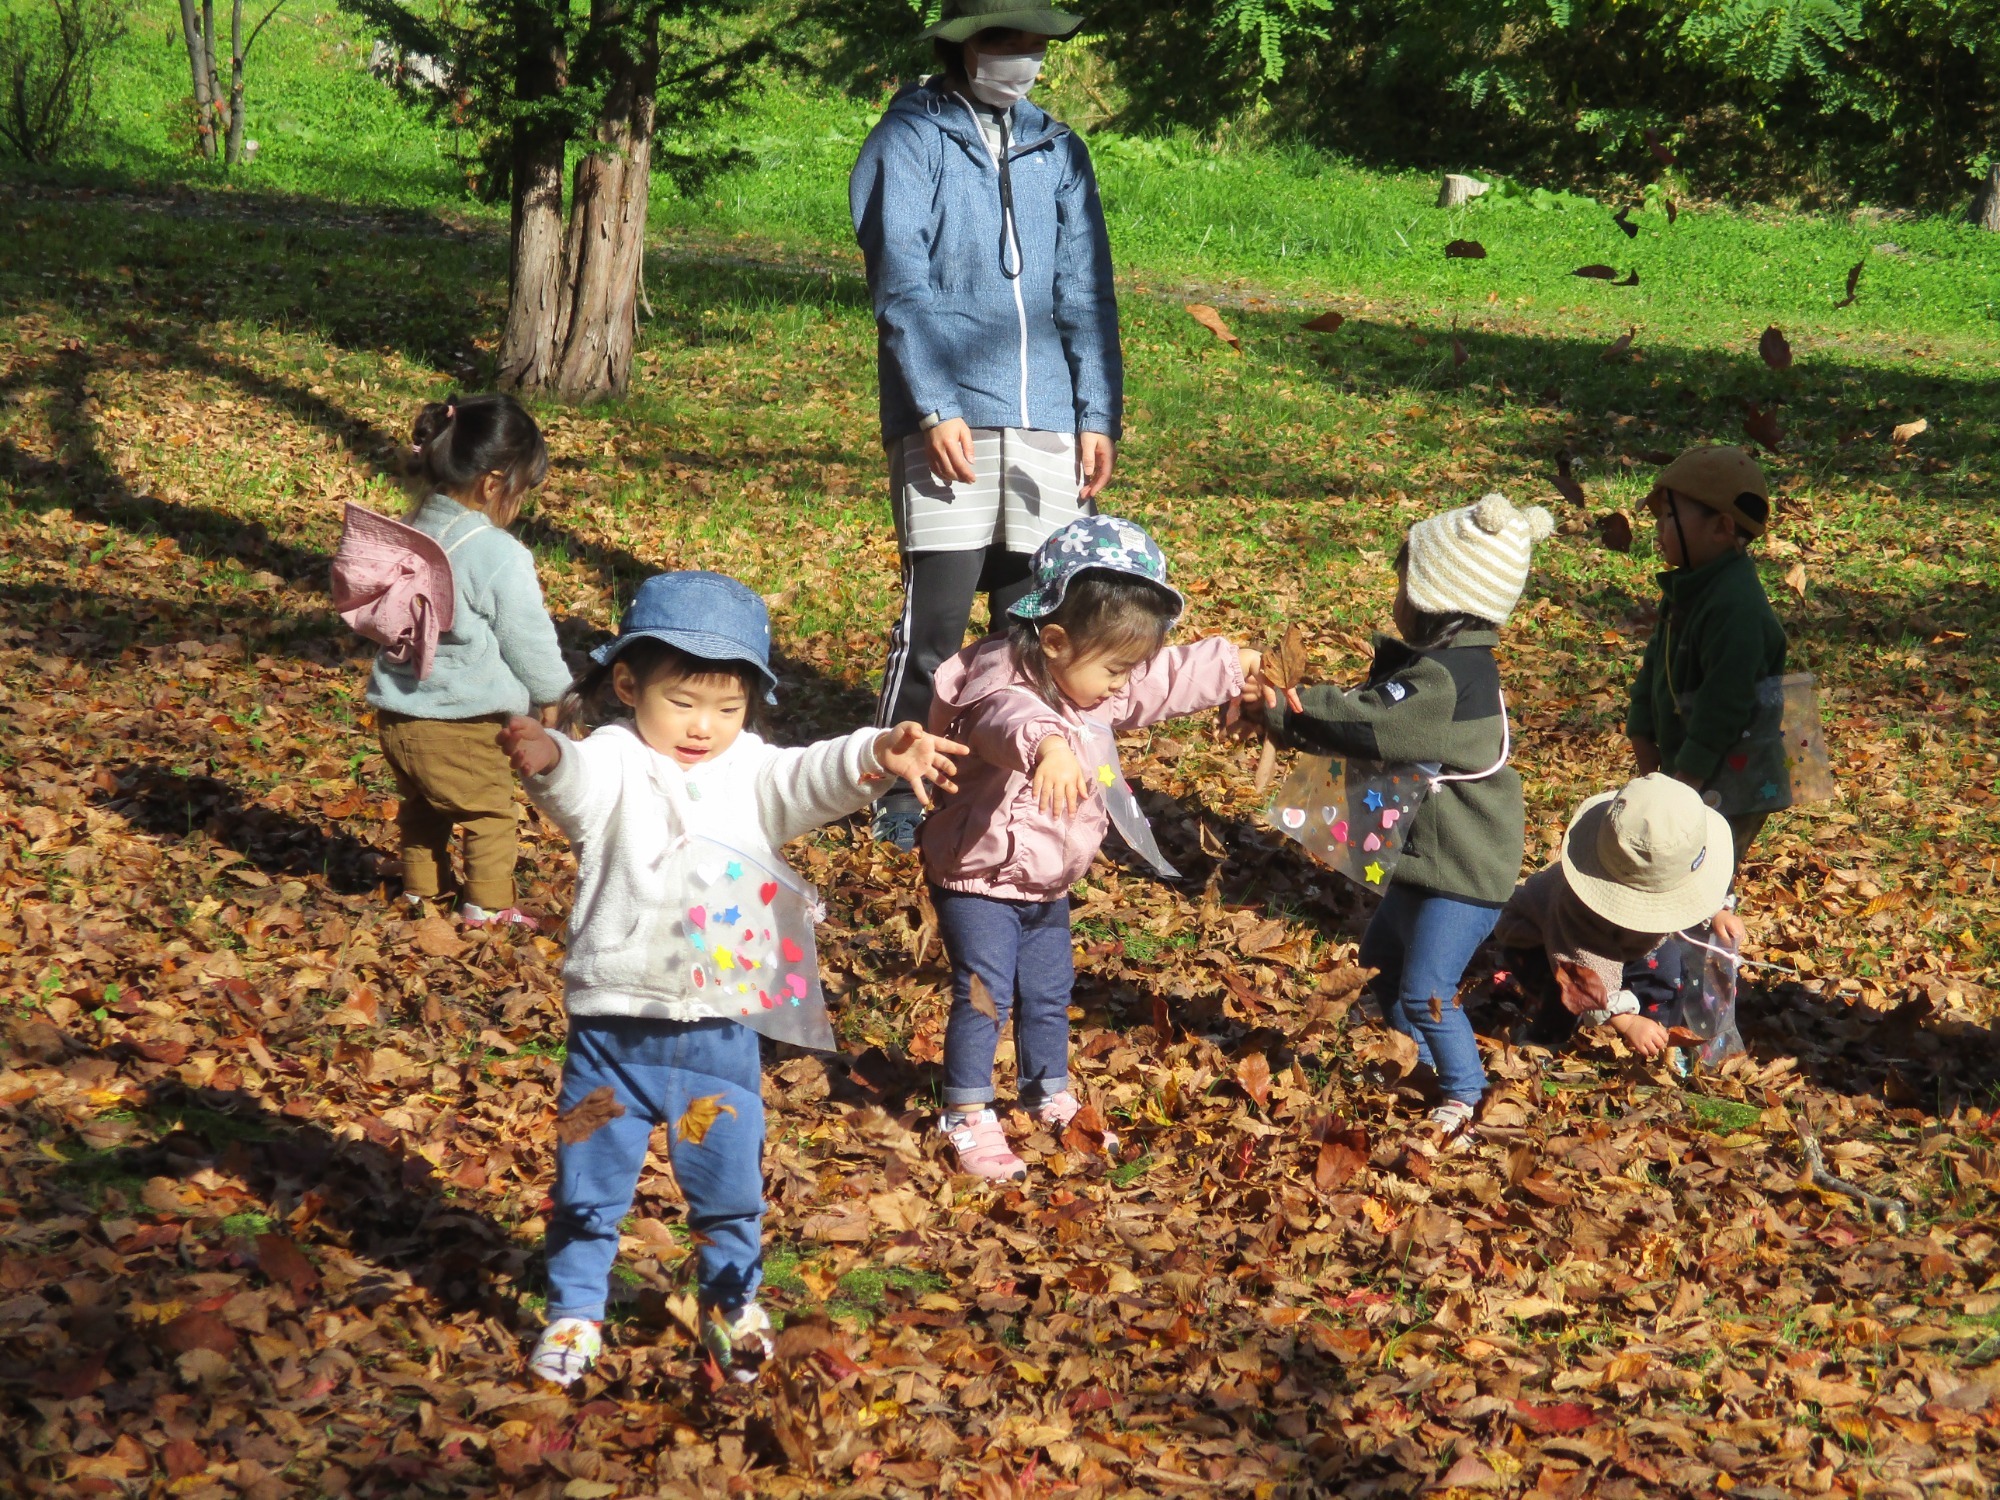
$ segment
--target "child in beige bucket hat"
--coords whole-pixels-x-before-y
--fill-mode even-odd
[[[1734,865],[1730,824],[1684,782],[1654,772],[1582,803],[1569,825],[1559,859],[1520,884],[1500,915],[1494,934],[1535,1015],[1527,1039],[1551,1047],[1567,1039],[1577,1022],[1611,1025],[1641,1056],[1653,1056],[1668,1044],[1667,1030],[1678,1020],[1679,977],[1664,951],[1673,935],[1706,925],[1730,948],[1740,948],[1747,934],[1726,902]]]

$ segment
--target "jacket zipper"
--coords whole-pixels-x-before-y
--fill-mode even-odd
[[[1002,198],[1003,234],[1013,256],[1013,268],[1008,277],[1016,310],[1019,333],[1019,382],[1020,428],[1031,427],[1029,411],[1029,331],[1020,284],[1024,262],[1011,203]],[[1000,153],[987,138],[976,112],[961,96],[954,95],[972,118],[976,134],[998,172],[1004,170]],[[1003,150],[1006,137],[1003,118]]]

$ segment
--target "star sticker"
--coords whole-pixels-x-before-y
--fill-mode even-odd
[[[1764,798],[1772,798],[1778,795],[1779,789],[1775,783],[1767,781],[1759,788],[1759,795]]]
[[[728,878],[733,880],[742,878],[743,872],[742,864],[736,861],[731,861],[726,865],[725,873]]]
[[[1371,861],[1364,869],[1364,874],[1369,884],[1380,884],[1383,879],[1385,872],[1379,862]]]
[[[1371,811],[1379,811],[1383,805],[1383,799],[1378,789],[1370,788],[1363,798],[1364,802]]]
[[[725,925],[734,925],[740,920],[740,912],[737,907],[733,906],[719,913],[719,920]]]

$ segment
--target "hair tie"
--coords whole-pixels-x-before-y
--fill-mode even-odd
[[[456,413],[456,405],[454,401],[447,401],[445,407],[447,422],[455,421]]]

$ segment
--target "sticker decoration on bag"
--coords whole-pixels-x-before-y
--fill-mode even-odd
[[[1150,824],[1120,766],[1115,735],[1109,726],[1090,720],[1083,720],[1096,766],[1094,776],[1111,822],[1131,850],[1162,879],[1180,879],[1180,872],[1164,857]]]
[[[1387,763],[1360,759],[1304,755],[1278,788],[1271,806],[1275,823],[1316,859],[1366,889],[1379,892],[1387,885],[1400,859],[1414,814],[1431,791],[1440,768],[1436,763]]]
[[[1832,798],[1836,790],[1819,711],[1814,678],[1809,672],[1763,678],[1755,684],[1756,708],[1752,721],[1704,789],[1705,799],[1726,817],[1769,812]]]
[[[679,883],[685,897],[682,908],[665,912],[655,947],[658,961],[685,970],[692,997],[712,1015],[737,1021],[771,1039],[829,1051],[835,1043],[819,980],[812,926],[824,914],[816,892],[789,871],[770,868],[757,858],[695,836],[676,854],[686,878]]]

